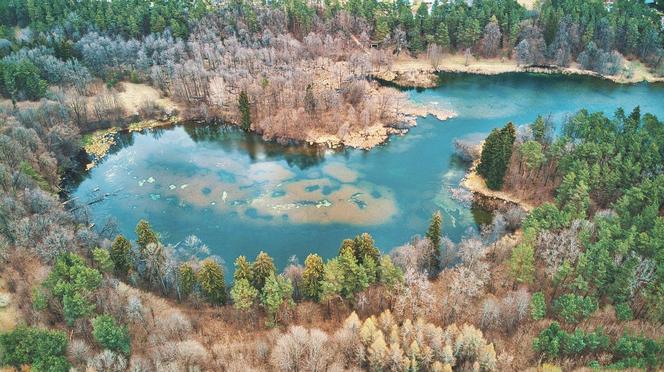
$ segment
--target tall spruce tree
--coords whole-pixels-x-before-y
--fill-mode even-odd
[[[133,264],[133,260],[131,250],[131,244],[123,235],[118,235],[114,241],[111,246],[110,255],[112,262],[113,260],[114,267],[116,274],[123,277],[127,276]]]
[[[267,278],[272,274],[276,272],[276,268],[274,264],[273,259],[265,252],[261,251],[257,256],[252,266],[253,282],[254,287],[260,291],[263,287]]]
[[[430,252],[428,268],[430,276],[439,272],[441,268],[441,257],[440,248],[442,236],[441,228],[442,222],[442,217],[440,211],[436,211],[432,216],[430,224],[425,236],[431,241],[432,245],[432,251]]]
[[[223,268],[213,259],[205,259],[202,263],[197,275],[198,282],[202,293],[209,302],[214,305],[221,305],[225,303],[226,297],[226,292]]]
[[[145,220],[140,220],[137,225],[135,230],[137,237],[136,241],[139,247],[141,254],[144,254],[146,247],[150,244],[155,244],[159,241],[157,233],[153,230],[150,224]]]
[[[244,130],[249,130],[251,125],[251,120],[250,105],[248,96],[246,91],[242,91],[239,96],[239,100],[238,105],[241,115],[241,125]]]
[[[236,257],[235,264],[235,271],[233,277],[234,281],[238,281],[242,279],[245,279],[251,283],[253,276],[251,264],[244,255]]]
[[[441,47],[446,52],[450,50],[451,44],[449,35],[447,25],[441,23],[438,28],[434,37],[435,43]]]
[[[323,277],[324,271],[324,266],[322,258],[316,254],[309,254],[305,260],[304,270],[302,276],[304,294],[309,298],[314,300],[318,300],[321,290],[321,285],[320,283]]]
[[[487,186],[493,190],[500,190],[504,182],[504,178],[512,153],[512,149],[516,136],[514,125],[510,122],[503,129],[494,129],[487,138],[483,146],[480,162],[477,167],[477,171],[486,181]]]
[[[272,271],[265,281],[265,285],[262,290],[261,295],[261,303],[265,309],[268,315],[267,326],[272,327],[276,326],[278,321],[278,313],[280,309],[294,306],[294,302],[292,298],[293,288],[291,280],[280,275],[276,275]]]

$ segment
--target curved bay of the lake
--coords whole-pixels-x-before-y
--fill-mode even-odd
[[[245,255],[252,260],[261,249],[273,256],[278,266],[283,267],[293,255],[302,262],[308,253],[315,252],[327,258],[335,255],[342,240],[368,231],[385,252],[426,231],[430,215],[437,209],[443,211],[444,231],[454,242],[477,228],[487,214],[451,197],[450,189],[457,187],[467,167],[454,156],[454,138],[482,138],[492,129],[511,121],[518,125],[530,123],[538,114],[551,115],[557,124],[581,108],[612,114],[620,106],[628,112],[638,105],[643,113],[650,112],[664,119],[664,85],[645,84],[621,85],[593,78],[554,75],[512,74],[489,76],[458,74],[442,74],[439,88],[406,92],[412,100],[455,111],[459,116],[443,122],[431,117],[419,119],[417,126],[404,136],[393,137],[384,145],[368,151],[349,149],[335,151],[303,146],[282,146],[224,126],[191,124],[119,135],[111,153],[70,189],[72,196],[83,202],[93,200],[106,193],[110,196],[87,207],[98,227],[111,218],[116,221],[120,232],[133,239],[135,226],[139,219],[147,219],[167,243],[175,244],[194,234],[209,247],[209,252],[224,260],[228,270],[237,255]]]

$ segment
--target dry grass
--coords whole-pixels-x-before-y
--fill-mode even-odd
[[[173,111],[171,110],[178,107],[170,98],[162,97],[160,92],[155,88],[145,84],[138,84],[127,82],[123,82],[119,84],[122,86],[121,90],[118,94],[118,98],[125,111],[131,114],[138,113],[141,108],[147,102],[153,102],[167,111]]]
[[[540,0],[518,0],[518,3],[522,5],[524,7],[529,10],[533,10],[538,5],[539,1]]]
[[[6,280],[4,278],[0,278],[0,297],[1,297],[8,302],[8,305],[4,307],[0,307],[0,332],[5,332],[13,329],[16,325],[19,319],[19,312],[18,307],[13,295],[9,292]]]

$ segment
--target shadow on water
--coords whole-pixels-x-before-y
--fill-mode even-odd
[[[295,166],[302,170],[315,166],[324,161],[326,150],[323,146],[298,143],[281,144],[276,141],[267,141],[255,133],[248,133],[230,125],[209,123],[202,124],[196,123],[186,123],[182,125],[186,132],[193,141],[199,143],[205,143],[209,145],[217,145],[226,151],[245,150],[252,161],[256,161],[265,159],[272,160],[285,160],[289,166]]]
[[[482,206],[479,203],[473,202],[471,207],[471,211],[473,218],[475,222],[478,226],[490,225],[493,219],[494,213],[493,211]]]

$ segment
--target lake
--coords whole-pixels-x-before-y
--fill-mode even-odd
[[[530,123],[538,114],[551,115],[557,123],[581,108],[612,114],[619,106],[629,112],[639,104],[642,113],[650,112],[664,118],[664,85],[620,85],[594,78],[555,75],[509,74],[490,76],[459,74],[442,74],[439,88],[407,91],[410,99],[455,111],[459,116],[443,122],[431,117],[418,119],[418,125],[405,136],[393,137],[384,145],[368,151],[350,149],[332,150],[306,146],[286,146],[264,141],[257,136],[222,126],[189,124],[140,132],[119,134],[116,145],[105,159],[85,174],[79,183],[71,187],[71,195],[84,202],[94,200],[107,193],[109,197],[88,207],[97,226],[114,217],[122,234],[135,239],[134,228],[139,219],[147,219],[166,243],[178,244],[191,234],[199,237],[209,248],[209,253],[219,256],[230,271],[235,257],[245,255],[252,260],[261,249],[274,257],[277,265],[283,267],[293,255],[302,262],[308,253],[315,252],[327,258],[337,254],[341,241],[363,232],[372,234],[378,246],[385,252],[408,241],[413,235],[425,233],[431,214],[438,209],[443,212],[444,232],[454,241],[478,229],[478,224],[487,219],[487,213],[452,197],[451,189],[457,188],[468,166],[454,156],[454,139],[459,138],[482,138],[492,129],[511,121],[518,125]]]

